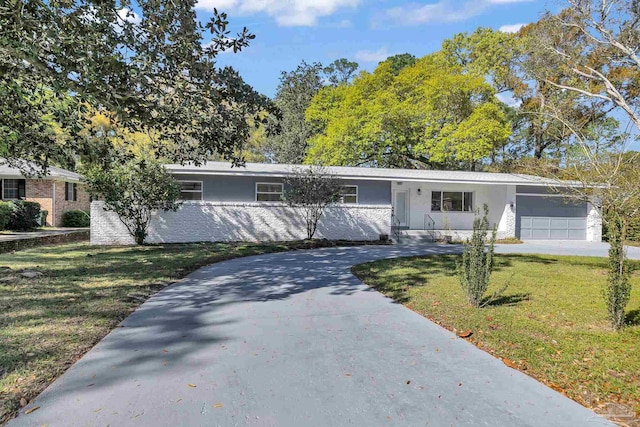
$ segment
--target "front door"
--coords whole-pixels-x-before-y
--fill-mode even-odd
[[[393,205],[394,213],[399,222],[400,227],[407,227],[409,222],[408,201],[408,191],[395,191],[393,201]]]

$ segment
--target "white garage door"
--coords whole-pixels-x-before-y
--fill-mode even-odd
[[[582,218],[543,217],[534,217],[522,216],[520,222],[520,238],[523,240],[586,240],[586,219]]]
[[[525,196],[518,194],[516,204],[516,220],[518,236],[521,240],[586,240],[586,228],[587,207],[586,203],[570,199],[559,197]]]

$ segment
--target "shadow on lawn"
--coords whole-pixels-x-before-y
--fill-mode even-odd
[[[640,309],[636,309],[628,312],[625,316],[625,321],[626,325],[631,326],[639,326],[640,324]]]
[[[514,294],[504,295],[500,295],[494,298],[490,297],[484,299],[483,303],[487,307],[510,306],[514,306],[524,301],[530,300],[530,293],[516,293]]]

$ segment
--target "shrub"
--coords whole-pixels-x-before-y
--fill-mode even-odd
[[[497,232],[494,225],[489,238],[488,207],[485,203],[484,208],[484,214],[481,218],[477,212],[473,225],[473,233],[471,238],[465,242],[463,251],[462,260],[458,267],[458,272],[461,285],[468,298],[470,304],[478,308],[483,306],[483,297],[489,285],[490,278],[493,268],[494,246]],[[488,250],[485,254],[485,246],[488,240],[489,245]]]
[[[6,229],[9,224],[13,210],[13,204],[10,202],[0,202],[0,230]]]
[[[90,227],[90,217],[89,213],[81,210],[70,210],[63,213],[62,218],[62,227]]]
[[[40,204],[36,202],[32,202],[19,200],[11,202],[12,206],[12,211],[8,227],[10,230],[21,231],[28,231],[38,227],[40,218]]]
[[[625,226],[623,221],[619,218],[610,218],[609,225],[609,241],[610,245],[609,256],[609,272],[607,284],[604,290],[604,295],[607,306],[610,321],[613,328],[617,330],[621,329],[624,325],[625,315],[625,309],[629,301],[631,292],[631,284],[629,280],[630,273],[629,264],[625,252],[623,239]]]

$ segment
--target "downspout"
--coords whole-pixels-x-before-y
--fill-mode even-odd
[[[52,217],[51,226],[55,228],[55,221],[56,193],[56,181],[52,179]]]

